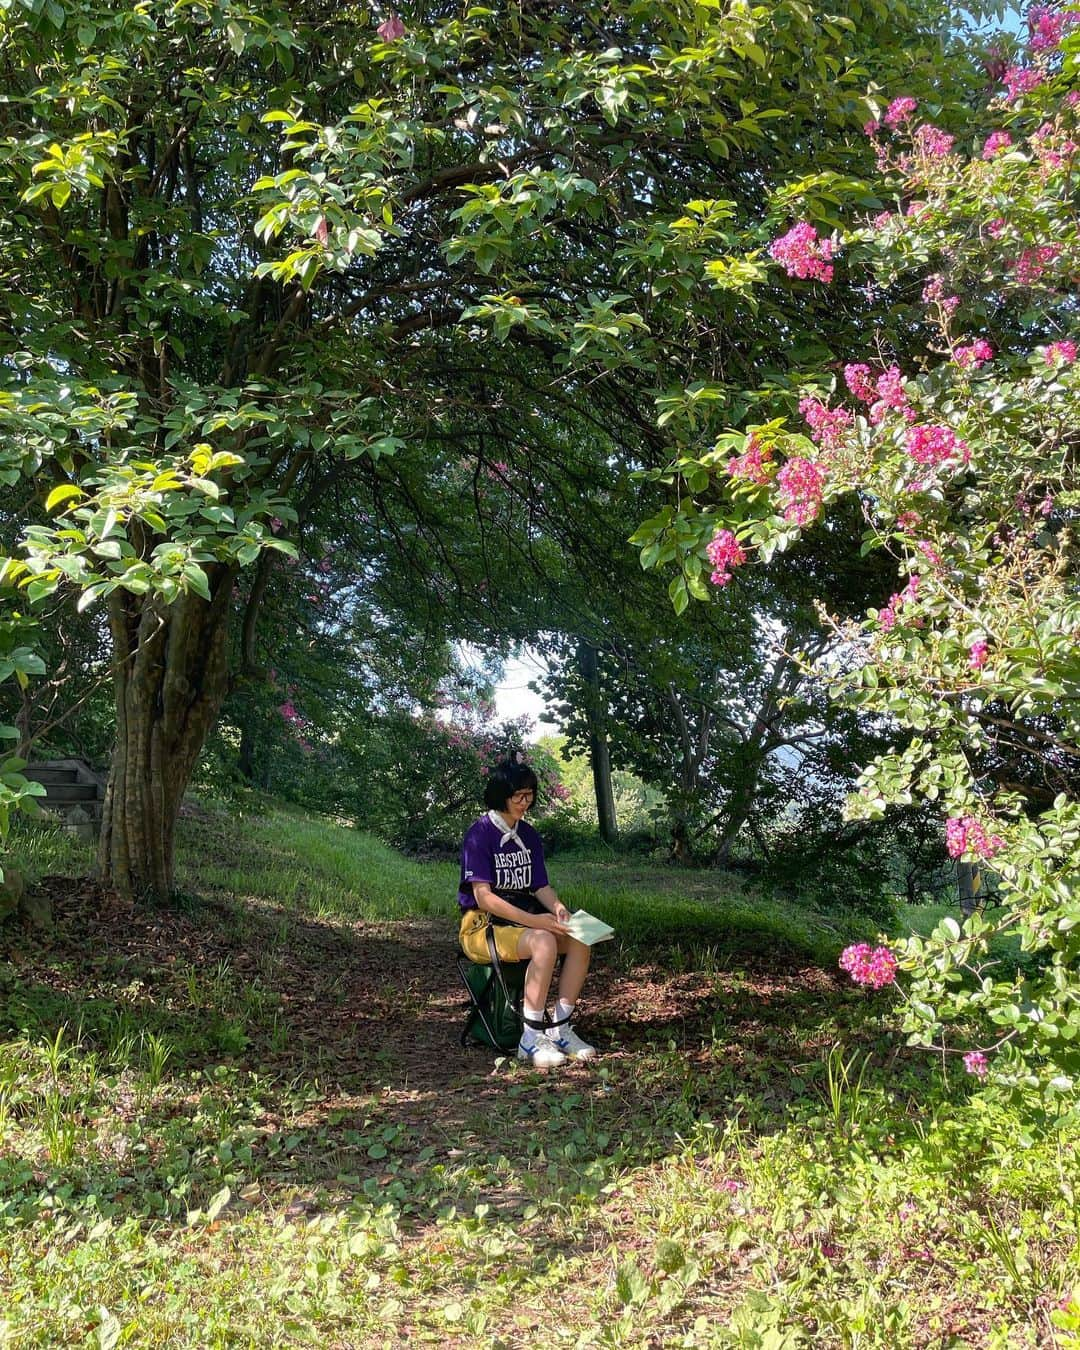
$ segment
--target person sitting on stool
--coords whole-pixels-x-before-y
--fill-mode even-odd
[[[484,786],[484,801],[490,810],[471,825],[464,838],[458,899],[462,914],[459,937],[462,949],[472,962],[488,964],[487,928],[493,926],[497,953],[501,962],[529,961],[524,990],[524,1027],[516,1057],[540,1068],[554,1067],[569,1058],[590,1059],[598,1052],[575,1033],[571,1018],[589,967],[591,948],[568,935],[569,913],[549,883],[539,833],[523,818],[536,799],[538,782],[535,772],[515,755],[497,765]],[[551,1031],[544,1030],[549,989],[558,955],[564,957]]]

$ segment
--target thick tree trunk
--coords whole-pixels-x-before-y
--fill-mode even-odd
[[[171,605],[118,590],[110,600],[109,618],[112,637],[116,736],[97,859],[102,880],[132,900],[169,895],[174,883],[174,836],[182,798],[205,739],[219,711],[227,689],[227,628],[234,573],[222,569],[212,576],[210,603],[188,591]]]
[[[585,709],[589,727],[589,750],[597,809],[600,838],[607,843],[616,843],[618,831],[612,784],[610,756],[604,726],[596,649],[583,640],[578,645],[578,660],[579,672],[586,687]]]

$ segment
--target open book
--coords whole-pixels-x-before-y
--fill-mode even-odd
[[[589,946],[612,938],[615,930],[603,921],[583,910],[578,910],[572,914],[568,926],[569,934],[584,944]]]

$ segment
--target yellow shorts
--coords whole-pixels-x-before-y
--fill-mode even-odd
[[[486,912],[473,908],[463,912],[459,932],[459,940],[462,950],[471,961],[480,964],[490,964],[490,955],[487,939],[487,931],[492,919]],[[513,924],[495,924],[493,928],[497,953],[501,962],[517,962],[523,960],[518,951],[518,942],[524,926]]]

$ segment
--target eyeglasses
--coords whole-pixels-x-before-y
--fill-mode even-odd
[[[509,800],[517,805],[527,805],[532,803],[535,798],[535,794],[530,791],[521,791],[512,794]]]

